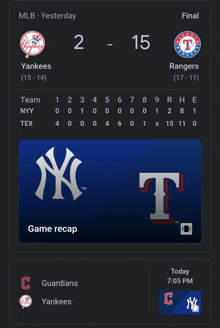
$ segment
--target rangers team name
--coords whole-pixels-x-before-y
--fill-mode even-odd
[[[199,65],[200,64],[182,64],[170,63],[169,65],[169,69],[182,70],[186,71],[189,70],[196,70],[200,68]]]

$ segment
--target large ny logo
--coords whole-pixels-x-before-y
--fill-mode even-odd
[[[55,176],[55,193],[52,199],[63,199],[61,188],[62,182],[66,184],[70,190],[75,201],[82,193],[79,189],[77,185],[76,178],[76,172],[78,167],[82,162],[78,159],[74,159],[71,165],[70,170],[70,181],[69,181],[63,177],[68,164],[70,160],[75,155],[66,147],[66,155],[63,164],[59,170],[54,157],[54,146],[45,154],[49,159],[52,165],[52,168],[48,165],[43,156],[42,156],[35,162],[39,165],[41,172],[41,180],[38,188],[35,195],[42,200],[43,200],[44,191],[46,182],[47,174],[47,170]]]

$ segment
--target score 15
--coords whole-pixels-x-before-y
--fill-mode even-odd
[[[149,40],[146,39],[150,36],[148,35],[141,35],[140,37],[137,35],[135,35],[135,36],[131,38],[135,40],[135,48],[136,50],[140,48],[144,50],[146,50],[150,48],[150,44]]]
[[[140,47],[142,50],[146,50],[150,48],[150,43],[148,39],[149,35],[141,35],[140,37],[137,35],[136,35],[131,38],[135,40],[135,48],[137,51]],[[79,50],[81,50],[85,48],[82,46],[83,40],[84,42],[84,37],[81,35],[79,34],[74,37],[75,39],[79,39],[79,41],[75,47],[74,48],[74,49]]]

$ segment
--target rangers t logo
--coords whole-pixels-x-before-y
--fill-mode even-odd
[[[183,192],[183,175],[179,173],[139,173],[139,187],[142,192],[148,192],[148,186],[150,182],[155,181],[155,194],[154,192],[155,200],[155,209],[156,209],[155,213],[150,214],[150,219],[153,224],[173,224],[173,218],[168,212],[168,200],[170,196],[168,192],[168,180],[174,181],[178,192]]]
[[[180,33],[176,38],[174,43],[174,47],[176,51],[180,56],[185,58],[189,58],[193,57],[197,55],[201,48],[201,41],[197,34],[193,33],[195,32],[188,31],[187,31]]]

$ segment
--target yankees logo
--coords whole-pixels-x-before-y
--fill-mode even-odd
[[[66,184],[66,185],[70,190],[72,194],[73,200],[75,200],[83,193],[79,189],[77,185],[76,178],[76,172],[78,167],[82,162],[78,159],[74,159],[71,165],[70,170],[70,182],[63,177],[65,171],[70,160],[75,155],[66,147],[66,155],[63,163],[59,171],[54,156],[54,148],[51,148],[45,155],[48,157],[52,165],[52,168],[48,165],[43,156],[40,157],[36,162],[40,168],[41,172],[41,180],[38,188],[35,195],[43,201],[43,196],[45,187],[47,174],[46,169],[55,176],[56,181],[55,182],[55,193],[52,199],[64,199],[63,195],[62,197],[61,186],[62,182]]]
[[[183,175],[179,173],[139,173],[139,187],[142,192],[148,192],[149,183],[155,181],[155,194],[154,192],[155,200],[155,209],[156,209],[155,213],[150,214],[151,223],[156,224],[173,224],[173,219],[172,215],[169,215],[168,210],[168,200],[170,196],[168,192],[168,181],[170,180],[174,181],[178,192],[183,192]]]
[[[187,298],[187,307],[185,308],[190,309],[192,310],[190,311],[195,312],[199,312],[199,305],[197,305],[198,300],[194,297],[192,301],[191,297],[190,296],[188,300]],[[191,304],[191,308],[190,307]]]
[[[20,297],[19,302],[22,307],[22,309],[26,308],[30,306],[31,306],[32,302],[32,298],[28,295],[24,295]]]
[[[27,55],[24,57],[29,58],[29,56],[35,56],[41,53],[43,50],[45,46],[45,42],[44,38],[39,32],[33,31],[28,31],[21,37],[20,44],[22,51]]]

